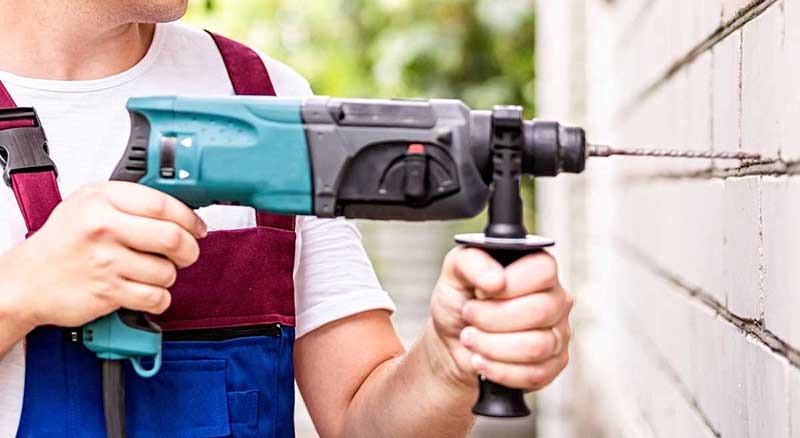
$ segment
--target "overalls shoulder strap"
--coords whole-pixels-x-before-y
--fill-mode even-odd
[[[11,173],[10,180],[12,189],[28,230],[26,238],[43,226],[52,211],[61,200],[54,169],[35,169],[31,171],[23,171]],[[0,131],[13,128],[34,127],[35,121],[28,119],[20,119],[18,120],[0,120]],[[4,85],[0,82],[0,109],[15,108],[16,104]],[[1,143],[0,149],[5,149]],[[10,150],[5,153],[10,154]]]
[[[215,33],[208,31],[215,42],[221,54],[236,95],[256,95],[275,96],[276,94],[272,81],[267,69],[258,53],[245,45]]]
[[[215,42],[224,62],[229,77],[236,95],[251,95],[276,96],[275,89],[268,71],[260,55],[252,49],[243,44],[212,32],[208,31]],[[294,216],[279,215],[257,212],[256,221],[259,226],[265,226],[289,230],[294,230],[295,220]]]

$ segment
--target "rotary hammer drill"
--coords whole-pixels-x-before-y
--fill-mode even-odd
[[[128,103],[132,126],[126,150],[111,179],[140,183],[169,194],[195,208],[213,204],[246,205],[269,213],[409,221],[469,219],[489,207],[488,223],[483,233],[456,236],[459,243],[484,249],[505,266],[527,254],[555,244],[550,240],[528,235],[523,223],[519,181],[523,175],[544,176],[583,172],[587,157],[619,154],[675,156],[675,151],[625,150],[587,144],[584,130],[546,121],[525,121],[520,107],[497,107],[492,111],[474,111],[458,100],[373,100],[318,97],[303,98],[241,97],[213,98],[155,97],[131,99]],[[130,359],[137,373],[146,377],[157,373],[161,357],[161,330],[143,314],[124,309],[84,326],[83,343],[104,360],[104,384],[122,386],[121,360]],[[530,414],[520,389],[510,389],[481,378],[480,395],[473,413],[496,417],[518,417]],[[757,158],[743,154],[713,154],[702,152],[679,155],[708,158]],[[106,402],[121,404],[120,392],[107,394]],[[153,358],[151,367],[142,366],[141,358]]]

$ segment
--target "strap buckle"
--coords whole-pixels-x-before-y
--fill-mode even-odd
[[[7,127],[0,131],[0,166],[4,167],[3,179],[6,185],[11,187],[11,174],[16,173],[52,170],[57,176],[58,172],[55,163],[50,159],[47,139],[35,109],[31,107],[0,109],[0,128]]]

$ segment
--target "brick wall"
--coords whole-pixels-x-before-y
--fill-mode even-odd
[[[583,176],[537,180],[539,231],[556,238],[563,280],[578,296],[573,321],[577,331],[569,371],[539,397],[539,435],[546,437],[622,436],[711,437],[800,437],[800,180],[797,176],[800,140],[793,129],[800,126],[800,0],[762,1],[730,0],[539,0],[538,4],[537,54],[540,116],[585,126],[593,141],[627,145],[666,145],[689,149],[760,151],[770,159],[761,165],[740,167],[738,162],[635,159],[594,159]]]

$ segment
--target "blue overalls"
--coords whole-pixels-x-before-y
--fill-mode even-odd
[[[294,217],[256,213],[257,226],[249,229],[212,232],[200,242],[201,256],[196,264],[180,273],[172,292],[172,305],[165,314],[153,318],[164,330],[163,364],[157,376],[148,379],[140,378],[127,364],[126,413],[128,437],[293,437],[294,381],[293,377],[294,307],[293,273],[295,245]],[[100,361],[81,344],[79,329],[39,327],[26,337],[26,371],[23,409],[18,437],[104,437]],[[31,235],[43,225],[51,210],[60,200],[54,169],[35,169],[14,175],[11,184]],[[241,44],[211,33],[220,51],[236,94],[275,95],[267,69],[257,53]],[[0,83],[0,107],[14,107],[14,101]],[[0,129],[16,127],[0,125]]]

